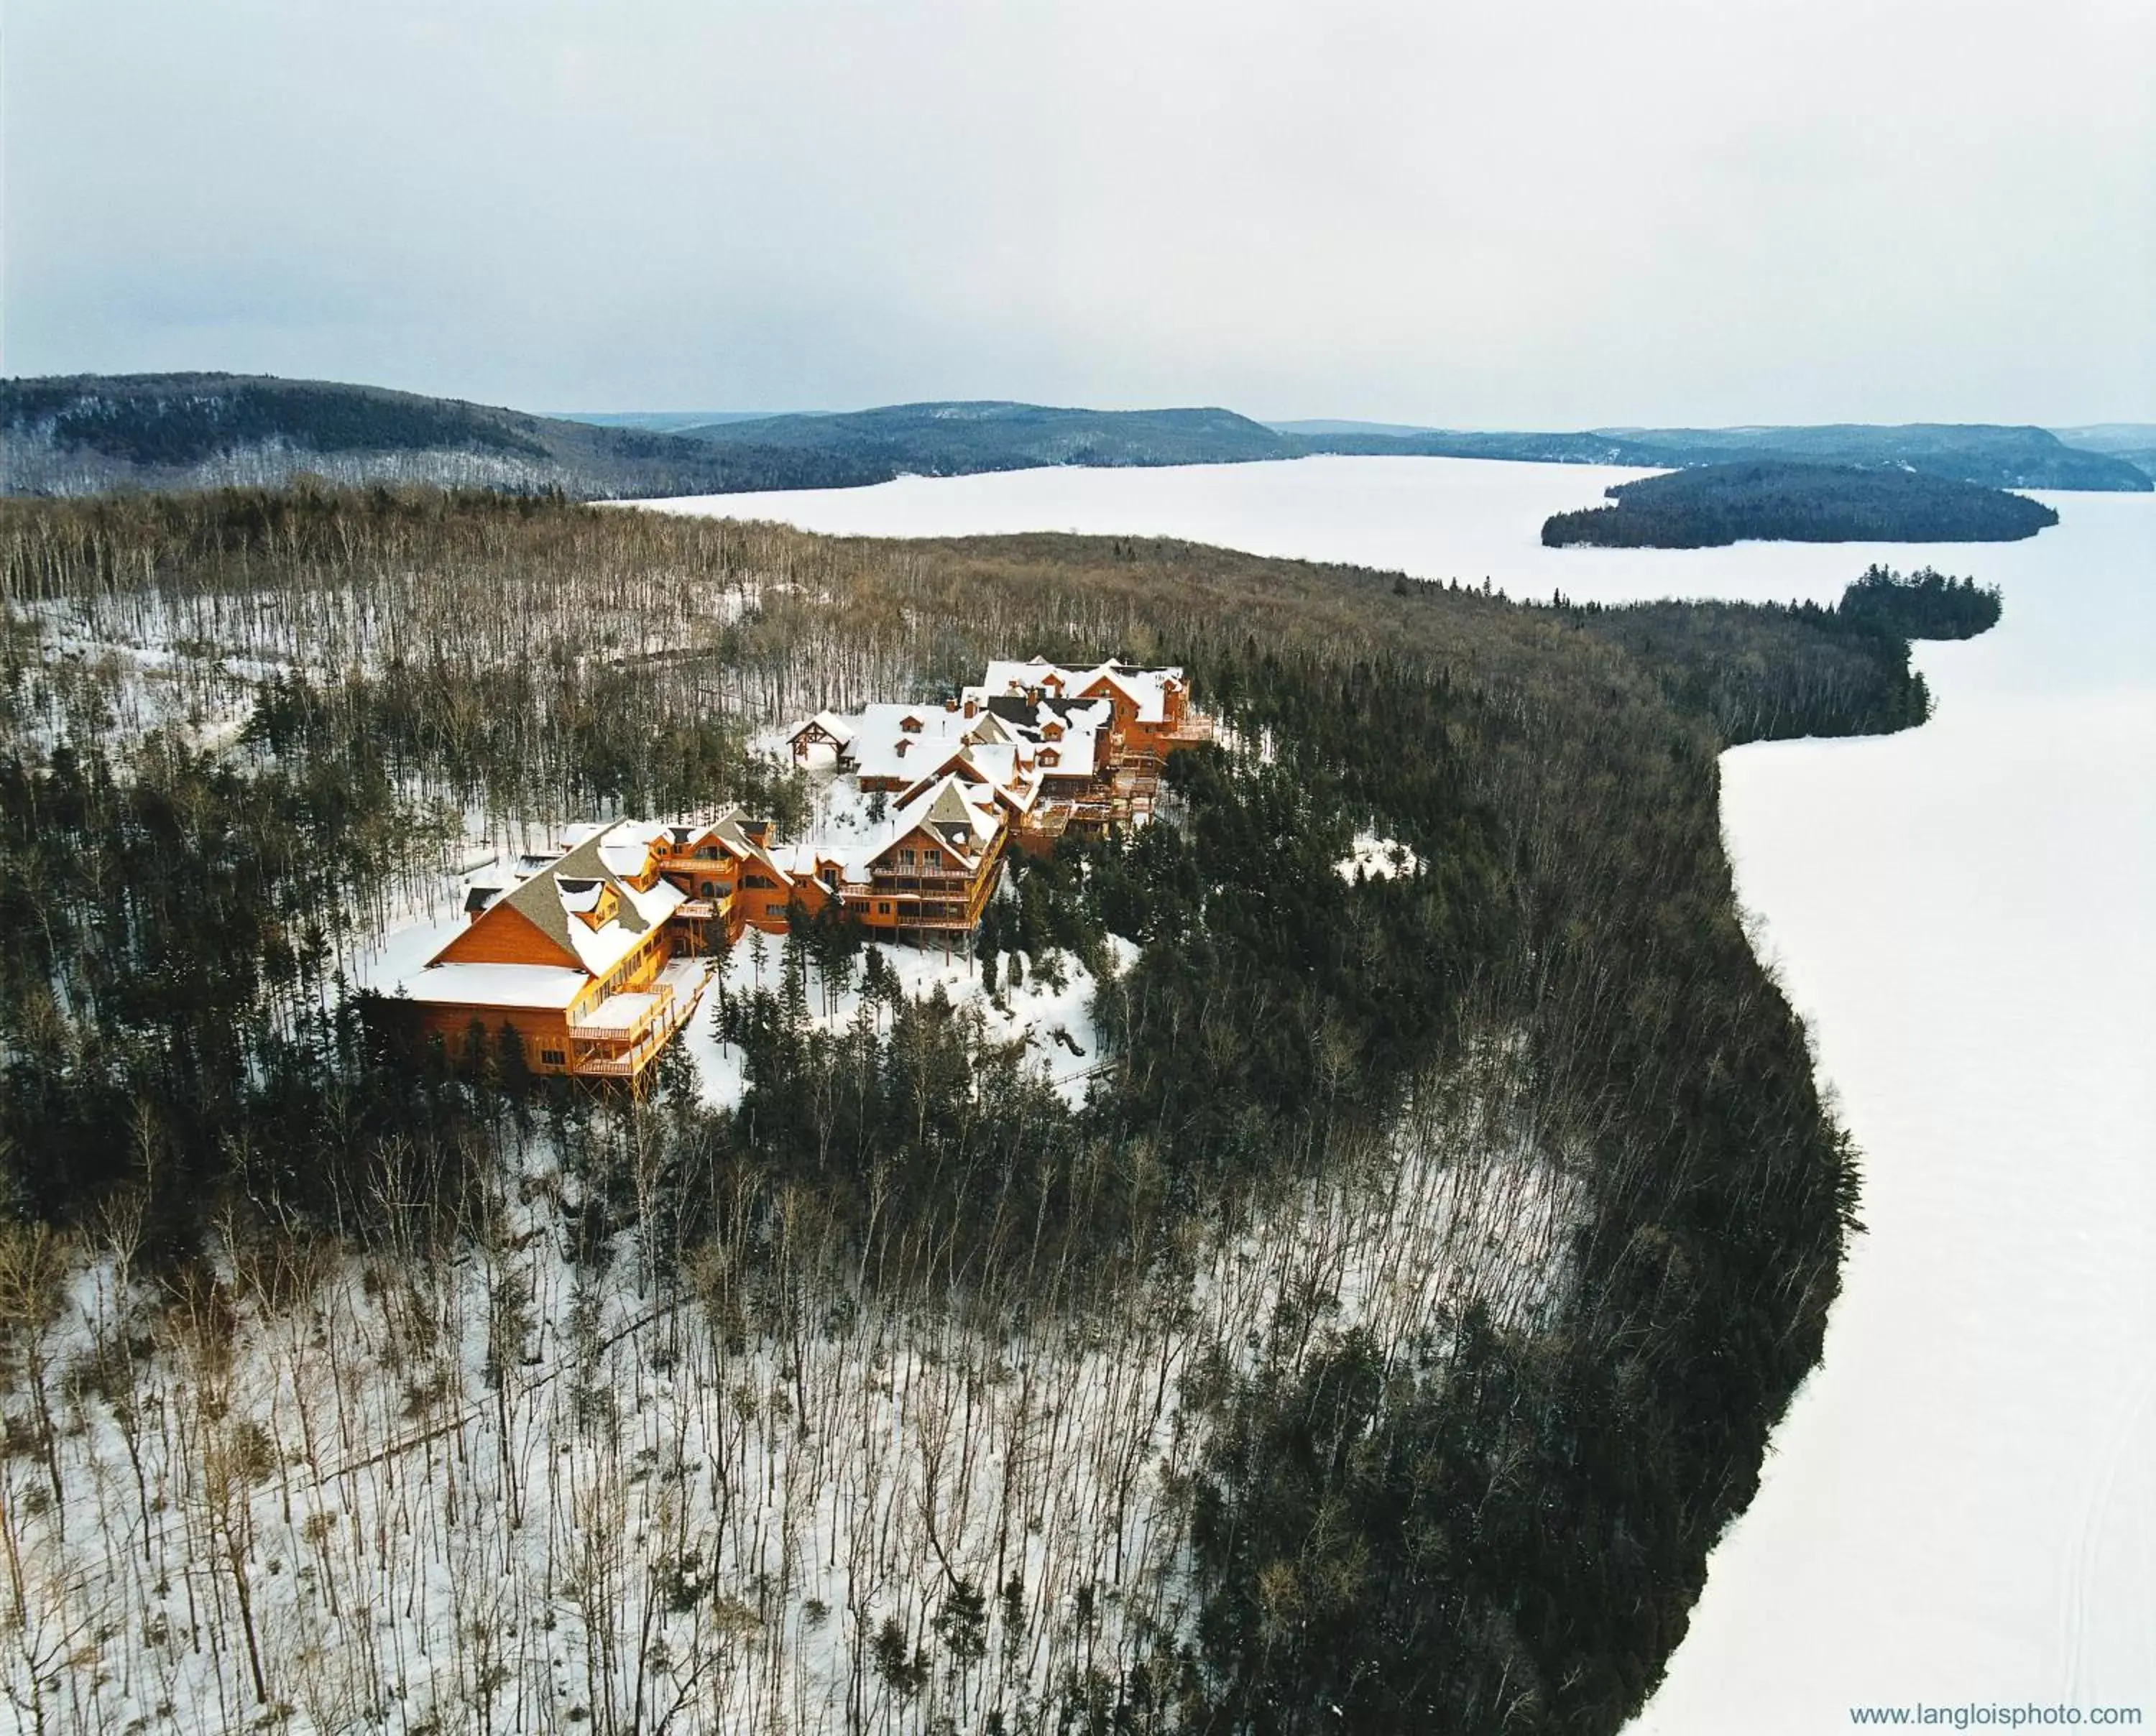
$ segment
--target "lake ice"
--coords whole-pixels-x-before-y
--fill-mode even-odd
[[[2003,625],[1974,643],[1917,648],[1939,714],[1926,728],[1890,738],[1758,745],[1724,756],[1723,815],[1738,884],[1866,1158],[1865,1221],[1828,1333],[1825,1360],[1777,1432],[1758,1498],[1717,1548],[1691,1631],[1637,1729],[1659,1736],[1845,1728],[1852,1703],[1989,1702],[2156,1704],[2156,496],[2046,494],[2060,525],[2014,545],[1759,545],[1681,551],[1543,549],[1538,528],[1548,513],[1592,504],[1631,471],[1436,459],[1322,458],[1285,463],[1135,470],[1057,469],[664,503],[665,507],[851,534],[937,535],[1037,530],[1161,535],[1496,586],[1517,597],[1619,600],[1662,596],[1833,601],[1870,561],[1969,574],[2005,590]]]

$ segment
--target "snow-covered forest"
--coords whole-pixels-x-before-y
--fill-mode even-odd
[[[1652,648],[1591,615],[1180,545],[1045,537],[883,545],[527,500],[300,491],[0,507],[6,962],[0,981],[0,1692],[25,1729],[911,1730],[1613,1725],[1639,1703],[1681,1627],[1708,1543],[1751,1487],[1768,1424],[1814,1356],[1853,1199],[1854,1165],[1813,1093],[1801,1032],[1743,944],[1714,819],[1715,711],[1671,698],[1705,660],[1799,651],[1777,718],[1844,729],[1901,673],[1792,617],[1656,618]],[[778,719],[954,683],[990,654],[1183,661],[1231,745],[1178,757],[1160,822],[1025,866],[947,983],[792,937],[723,993],[642,1097],[525,1080],[509,1055],[402,1067],[376,1050],[354,977],[399,929],[449,913],[467,862],[611,814],[801,810],[803,781],[748,750]],[[1012,1006],[1047,979],[1088,984],[1082,1078],[1048,1078]]]

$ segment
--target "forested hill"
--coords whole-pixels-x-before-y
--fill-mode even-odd
[[[823,539],[776,525],[418,489],[308,488],[0,504],[0,1347],[8,1375],[10,1550],[44,1635],[111,1634],[50,1736],[125,1729],[154,1693],[174,1728],[243,1728],[268,1707],[406,1710],[408,1728],[653,1730],[798,1728],[1614,1736],[1635,1713],[1685,1631],[1712,1543],[1752,1497],[1773,1426],[1819,1357],[1857,1205],[1857,1158],[1817,1093],[1803,1027],[1748,944],[1722,839],[1719,755],[1736,742],[1902,729],[1928,712],[1906,636],[1979,629],[1998,599],[1960,579],[1866,572],[1840,606],[1522,604],[1450,583],[1132,538]],[[1028,651],[1183,663],[1224,740],[1173,756],[1154,824],[1010,858],[979,946],[915,995],[844,926],[802,922],[714,989],[701,1056],[670,1049],[645,1094],[531,1078],[513,1027],[407,1061],[372,1041],[345,969],[421,911],[455,922],[471,843],[553,837],[566,817],[804,801],[797,775],[751,752],[752,731],[859,694],[953,692],[989,658]],[[1020,960],[1028,983],[1087,973],[1096,1041],[1083,1099],[1064,1098],[1004,1027]],[[0,1646],[0,1698],[23,1707],[46,1665]],[[408,1587],[393,1646],[375,1643],[385,1588]],[[706,1088],[731,1050],[740,1095]]]
[[[868,483],[885,476],[839,453],[798,448],[781,451],[740,442],[721,448],[645,429],[610,428],[364,386],[214,373],[85,376],[0,381],[0,492],[19,495],[74,495],[126,488],[170,489],[275,484],[310,472],[341,484],[422,483],[530,493],[556,489],[572,496],[652,496]]]
[[[1998,541],[2021,540],[2058,521],[2054,510],[2019,494],[1902,470],[1763,460],[1676,471],[1619,484],[1606,490],[1614,504],[1553,515],[1542,529],[1545,545],[1678,548],[1723,545],[1740,540],[1841,541]]]
[[[1340,423],[1265,424],[1220,407],[1107,411],[998,402],[913,403],[842,413],[742,417],[626,412],[567,418],[356,385],[209,372],[0,380],[0,494],[66,496],[115,489],[273,485],[310,472],[338,484],[419,483],[598,499],[865,485],[907,474],[950,475],[1055,465],[1142,466],[1278,460],[1323,453],[1442,456],[1682,469],[1748,459],[1852,465],[1994,487],[2145,491],[2156,484],[2123,456],[2067,445],[2042,428],[1937,425],[1517,433],[1454,432]]]
[[[1567,433],[1464,432],[1325,422],[1264,424],[1221,408],[1110,412],[996,402],[912,403],[844,414],[803,414],[671,427],[691,438],[831,453],[921,474],[950,474],[1055,464],[1147,465],[1277,459],[1320,454],[1441,456],[1683,469],[1743,458],[1769,458],[1905,470],[1990,487],[2146,491],[2156,484],[2124,458],[2070,446],[2041,428],[1933,424],[1714,429],[1613,429]]]
[[[1838,425],[1698,429],[1609,428],[1568,433],[1361,429],[1343,424],[1283,423],[1276,428],[1312,451],[1375,455],[1420,455],[1687,469],[1746,459],[1804,462],[1903,470],[1994,488],[2141,492],[2156,489],[2156,481],[2119,451],[2100,451],[2068,443],[2043,428],[1980,424]]]
[[[1303,455],[1304,444],[1233,412],[1215,407],[1105,412],[1001,402],[909,403],[841,414],[788,415],[751,421],[730,420],[681,430],[685,435],[726,447],[743,444],[833,453],[916,474],[953,474],[1056,465],[1146,466],[1275,459]]]

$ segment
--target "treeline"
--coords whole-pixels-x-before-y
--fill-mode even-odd
[[[2020,540],[2057,522],[2056,511],[2025,496],[1898,468],[1862,469],[1849,465],[1755,461],[1708,465],[1616,484],[1607,491],[1614,504],[1554,515],[1543,526],[1545,546],[1689,548],[1725,545],[1739,540],[1849,541],[1996,541]]]
[[[1743,464],[1855,466],[1888,474],[1914,473],[1991,488],[2148,490],[2150,479],[2107,446],[2086,450],[2040,428],[1974,424],[1501,433],[1259,422],[1219,407],[1115,412],[1000,402],[912,403],[835,414],[796,414],[698,422],[693,417],[628,413],[580,421],[350,384],[210,373],[61,376],[0,382],[0,489],[23,494],[80,494],[119,488],[203,488],[276,484],[310,473],[343,484],[417,483],[620,498],[875,484],[906,474],[951,475],[1050,465],[1123,466],[1283,460],[1321,453],[1424,456],[1672,468]]]
[[[1968,639],[1987,630],[1999,622],[2004,606],[1997,586],[1979,586],[1973,578],[1946,576],[1928,567],[1905,577],[1876,564],[1845,588],[1836,612],[1843,622],[1906,639]]]
[[[1922,724],[1931,714],[1931,696],[1923,675],[1911,666],[1912,639],[1970,638],[1997,622],[2003,606],[1998,588],[1926,570],[1905,576],[1876,564],[1845,588],[1838,605],[1655,602],[1614,606],[1558,597],[1550,612],[1573,626],[1621,646],[1651,672],[1669,701],[1683,711],[1708,717],[1729,741],[1738,742],[1810,733],[1885,733]]]
[[[1819,1102],[1799,1025],[1745,944],[1719,839],[1715,755],[1734,739],[1897,726],[1922,716],[1884,635],[1801,612],[1576,612],[1178,544],[1046,536],[886,545],[525,501],[382,492],[16,505],[0,510],[0,592],[8,601],[5,975],[0,976],[0,1140],[18,1212],[86,1223],[116,1196],[149,1200],[159,1258],[181,1269],[221,1224],[370,1237],[432,1213],[454,1225],[493,1152],[538,1125],[564,1156],[568,1241],[592,1263],[632,1231],[665,1283],[723,1254],[749,1329],[793,1330],[896,1293],[1009,1320],[1087,1311],[1119,1285],[1174,1271],[1233,1202],[1285,1197],[1385,1141],[1419,1079],[1500,1062],[1522,1102],[1507,1138],[1586,1201],[1563,1277],[1537,1313],[1428,1319],[1418,1343],[1332,1334],[1322,1296],[1287,1298],[1183,1392],[1214,1436],[1189,1502],[1199,1609],[1193,1636],[1163,1630],[1145,1665],[1075,1684],[1073,1706],[1134,1728],[1614,1729],[1638,1707],[1681,1633],[1712,1540],[1750,1494],[1771,1424],[1816,1355],[1854,1201],[1854,1162]],[[1021,868],[983,945],[999,961],[1101,957],[1111,933],[1142,949],[1096,1009],[1109,1047],[1086,1106],[1070,1109],[969,1013],[894,995],[874,954],[825,924],[778,947],[773,982],[718,1011],[748,1081],[737,1109],[707,1108],[675,1055],[654,1106],[521,1082],[514,1050],[475,1032],[473,1068],[390,1062],[364,1042],[336,963],[480,815],[536,828],[608,803],[767,796],[738,757],[743,732],[777,715],[968,679],[990,653],[1184,661],[1232,745],[1175,760],[1169,822]],[[183,749],[169,730],[100,755],[80,733],[111,672],[57,655],[50,633],[76,645],[157,642],[248,675],[245,719],[219,755]],[[1337,865],[1361,832],[1404,843],[1420,866],[1394,879],[1343,879]],[[835,981],[870,987],[850,1029],[808,1016]],[[1743,706],[1749,664],[1799,673]]]
[[[645,430],[604,427],[458,401],[341,383],[208,373],[61,376],[0,381],[0,491],[28,495],[80,495],[119,489],[187,489],[271,485],[311,476],[347,485],[375,483],[479,487],[512,493],[562,492],[574,497],[645,497],[785,488],[855,485],[886,479],[893,470],[838,448],[734,443],[726,448]]]

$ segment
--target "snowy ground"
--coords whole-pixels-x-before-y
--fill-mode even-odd
[[[7,1406],[19,1430],[44,1406],[54,1421],[54,1452],[0,1457],[0,1532],[22,1619],[0,1635],[0,1692],[23,1727],[59,1733],[205,1729],[824,1732],[973,1728],[992,1706],[1010,1720],[1096,1667],[1112,1677],[1158,1635],[1188,1634],[1182,1489],[1203,1444],[1182,1404],[1182,1378],[1217,1347],[1235,1364],[1307,1354],[1325,1328],[1363,1324],[1392,1344],[1472,1299],[1525,1321],[1559,1298],[1579,1196],[1562,1155],[1507,1114],[1499,1073],[1424,1103],[1394,1145],[1197,1252],[1195,1282],[1137,1285],[1082,1315],[1043,1310],[1000,1330],[888,1305],[819,1268],[763,1273],[751,1247],[712,1248],[675,1286],[647,1265],[632,1230],[603,1273],[571,1267],[558,1230],[574,1186],[535,1148],[455,1247],[361,1262],[321,1247],[264,1257],[234,1249],[217,1294],[151,1300],[127,1278],[126,1225],[107,1238]],[[1266,1339],[1281,1301],[1296,1303],[1296,1342]],[[874,1662],[887,1631],[901,1670]]]
[[[879,948],[887,965],[909,999],[926,999],[940,987],[953,1006],[980,1008],[992,1038],[1026,1042],[1029,1059],[1073,1107],[1083,1101],[1088,1082],[1099,1067],[1099,1039],[1090,1011],[1096,980],[1074,956],[1059,954],[1050,974],[1062,978],[1060,988],[1045,981],[1041,960],[1029,960],[1021,984],[1010,984],[1009,957],[1002,960],[1001,986],[992,997],[985,988],[978,962],[962,950],[900,943]],[[733,996],[778,985],[782,942],[752,930],[736,944],[682,1039],[696,1066],[705,1101],[726,1108],[738,1103],[745,1087],[741,1050],[719,1041],[716,1027],[719,988]],[[852,1024],[862,1005],[859,979],[828,1000],[811,967],[808,1003],[812,1027],[840,1032]],[[1112,935],[1107,945],[1117,970],[1128,970],[1139,949]]]
[[[1353,837],[1350,853],[1336,864],[1336,870],[1351,883],[1359,878],[1368,879],[1411,877],[1419,869],[1419,859],[1412,849],[1397,840],[1364,832]]]

